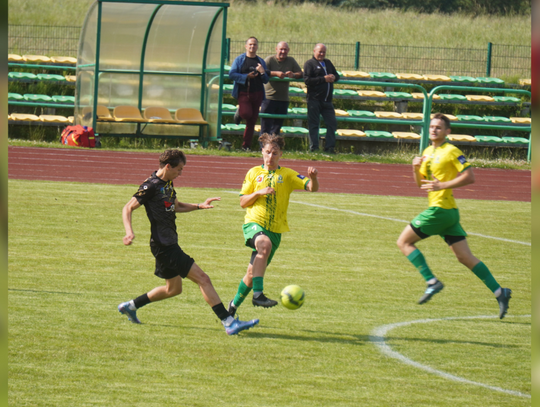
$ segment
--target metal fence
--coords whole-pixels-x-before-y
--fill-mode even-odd
[[[327,56],[334,64],[338,70],[360,70],[368,72],[380,72],[457,75],[531,78],[531,46],[523,46],[494,44],[488,43],[484,49],[405,46],[366,44],[357,42],[346,44],[326,43],[328,49]],[[9,25],[8,46],[9,53],[26,54],[37,54],[51,56],[76,56],[81,27],[69,26]],[[312,56],[314,43],[289,42],[291,54],[301,65]],[[235,57],[244,52],[244,40],[229,40],[227,63],[230,64]],[[276,42],[260,41],[258,54],[263,57],[274,54]]]

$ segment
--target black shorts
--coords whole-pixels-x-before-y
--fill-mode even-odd
[[[170,279],[179,276],[185,279],[195,261],[180,248],[178,244],[168,246],[152,245],[151,243],[150,247],[155,259],[155,270],[154,274],[158,277],[165,279]]]

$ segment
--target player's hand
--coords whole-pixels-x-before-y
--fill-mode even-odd
[[[131,245],[133,240],[134,240],[135,236],[132,234],[126,234],[123,239],[123,244],[126,245]]]
[[[421,180],[422,184],[421,189],[425,190],[429,192],[438,191],[444,189],[441,182],[436,178],[434,177],[433,176],[434,180]]]
[[[214,208],[214,206],[210,204],[212,203],[210,202],[219,201],[222,199],[219,197],[212,197],[214,198],[210,198],[206,199],[204,203],[200,204],[199,205],[199,209],[209,209]]]
[[[413,167],[420,167],[425,158],[424,156],[420,157],[415,157],[412,162]]]
[[[260,196],[268,195],[272,195],[276,194],[275,188],[267,187],[260,190],[259,191]]]
[[[316,168],[312,167],[308,167],[307,174],[308,172],[308,176],[311,180],[313,178],[317,178],[318,172],[318,170]]]

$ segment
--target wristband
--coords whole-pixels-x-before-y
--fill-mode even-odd
[[[201,209],[200,208],[199,204],[197,204],[197,210]]]

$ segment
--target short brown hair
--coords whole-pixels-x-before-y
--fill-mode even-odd
[[[285,145],[285,141],[283,137],[278,135],[266,133],[263,133],[258,139],[262,147],[263,147],[268,144],[273,144],[278,145],[279,149],[283,151]]]
[[[442,120],[445,124],[446,129],[450,129],[451,127],[450,121],[448,118],[448,117],[441,113],[438,113],[434,114],[431,120],[438,119],[438,120]]]
[[[175,149],[165,150],[160,156],[159,159],[160,164],[160,168],[164,168],[168,164],[173,168],[177,167],[181,163],[186,164],[186,157],[182,150]]]
[[[258,39],[256,37],[253,36],[249,37],[246,41],[246,45],[247,43],[250,39],[254,39],[257,43],[258,45]]]

